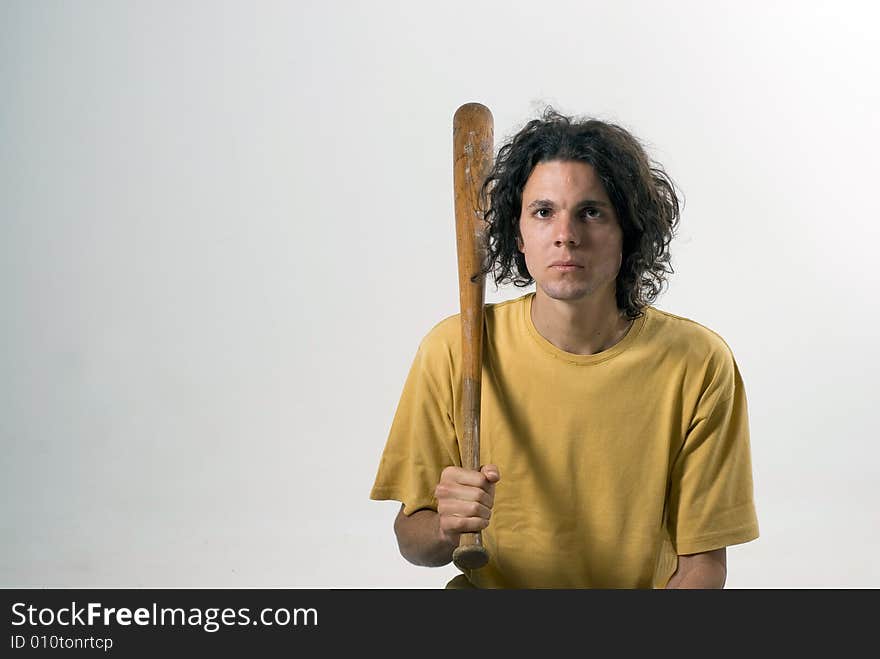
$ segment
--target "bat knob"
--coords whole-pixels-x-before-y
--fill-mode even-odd
[[[489,558],[488,553],[484,547],[480,545],[473,544],[460,546],[455,549],[453,553],[453,562],[458,569],[466,570],[471,570],[480,568],[487,564]]]

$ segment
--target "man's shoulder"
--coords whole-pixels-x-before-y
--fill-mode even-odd
[[[461,313],[456,313],[445,316],[431,327],[423,336],[419,344],[417,358],[424,369],[433,372],[451,373],[454,377],[461,358],[462,340]],[[518,318],[518,305],[523,303],[524,297],[496,303],[489,303],[484,306],[486,328],[490,342],[497,340],[499,336],[509,336],[511,332],[516,332],[516,318]]]
[[[461,344],[461,313],[456,313],[444,317],[431,328],[424,336],[421,343],[424,349],[433,350],[457,350]],[[525,301],[525,295],[517,298],[499,302],[488,303],[484,305],[484,311],[487,328],[490,333],[497,331],[500,326],[506,325],[515,320],[521,312],[521,306]]]
[[[710,358],[714,360],[733,361],[733,352],[726,340],[716,331],[704,324],[685,316],[675,314],[652,306],[646,312],[649,316],[652,337],[660,341],[672,350],[680,350],[683,354],[698,358]]]
[[[420,346],[423,350],[426,349],[452,348],[460,343],[460,313],[456,313],[445,317],[434,325],[422,338]]]
[[[700,392],[700,396],[706,401],[719,400],[731,397],[743,383],[732,348],[719,332],[695,320],[651,307],[651,318],[654,331],[650,333],[658,345],[664,346],[659,353],[664,367],[677,366],[679,372]]]

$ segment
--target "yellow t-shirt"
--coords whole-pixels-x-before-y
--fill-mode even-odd
[[[563,352],[539,334],[531,321],[532,292],[514,300],[486,305],[481,404],[481,464],[498,464],[500,474],[491,521],[482,538],[491,559],[485,567],[465,572],[473,586],[491,588],[663,588],[677,567],[677,555],[704,552],[758,538],[753,492],[746,395],[732,352],[719,335],[691,320],[649,306],[617,344],[592,356]],[[461,426],[460,317],[454,314],[437,325],[422,339],[404,387],[370,497],[403,502],[405,514],[438,506],[433,492],[444,466],[461,464],[455,429]]]

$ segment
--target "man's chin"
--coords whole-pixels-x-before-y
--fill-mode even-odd
[[[583,299],[593,294],[596,290],[587,286],[563,285],[550,285],[544,284],[539,286],[543,293],[549,298],[560,301],[575,301]]]

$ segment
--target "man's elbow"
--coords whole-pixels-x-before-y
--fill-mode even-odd
[[[410,515],[404,515],[402,506],[393,524],[399,550],[402,557],[412,564],[425,567],[439,567],[450,563],[453,547],[439,541],[437,530],[437,512],[429,509],[418,510]]]

